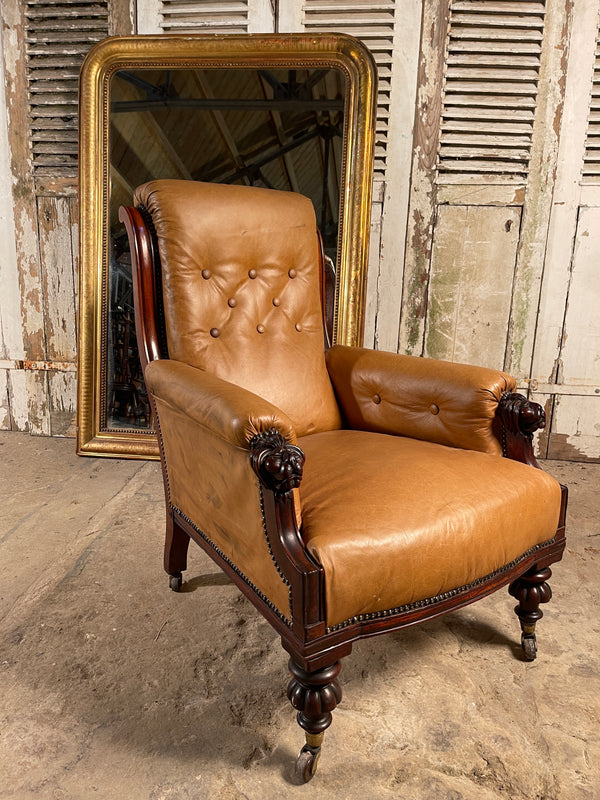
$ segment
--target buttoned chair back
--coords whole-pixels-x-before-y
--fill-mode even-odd
[[[274,404],[292,420],[297,436],[341,427],[340,414],[325,364],[320,282],[321,255],[314,211],[311,202],[302,195],[250,187],[171,180],[149,182],[136,190],[134,204],[144,207],[153,219],[162,267],[163,302],[169,358],[192,366],[247,389]]]

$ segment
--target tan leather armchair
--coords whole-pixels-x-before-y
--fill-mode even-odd
[[[517,600],[525,659],[536,656],[535,624],[542,615],[540,604],[550,600],[549,565],[562,558],[567,491],[539,468],[532,453],[532,433],[545,423],[542,409],[516,393],[513,378],[493,370],[342,346],[325,349],[321,247],[311,203],[300,195],[248,187],[165,180],[152,182],[137,189],[133,207],[119,211],[129,233],[133,258],[137,335],[161,449],[167,508],[165,565],[173,590],[180,588],[190,538],[206,550],[277,630],[290,657],[289,697],[307,737],[295,767],[299,781],[313,776],[323,736],[340,697],[339,664],[358,638],[397,629],[460,608],[506,585]]]

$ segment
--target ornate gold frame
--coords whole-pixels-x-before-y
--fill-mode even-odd
[[[79,157],[80,243],[78,409],[77,453],[84,455],[136,458],[158,458],[158,446],[153,432],[101,430],[101,405],[103,365],[106,354],[102,353],[103,331],[106,324],[109,220],[109,133],[110,79],[117,70],[127,68],[224,68],[229,67],[286,68],[327,67],[340,69],[346,77],[343,184],[341,188],[341,232],[338,253],[338,282],[334,337],[339,344],[358,345],[362,342],[369,236],[376,94],[376,71],[371,53],[357,39],[340,34],[239,35],[137,36],[108,38],[92,49],[83,64],[80,81],[80,132]]]

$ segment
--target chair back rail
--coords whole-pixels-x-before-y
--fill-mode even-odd
[[[140,209],[122,206],[119,210],[119,218],[126,228],[131,246],[133,291],[134,298],[136,333],[139,354],[143,371],[152,360],[168,357],[161,304],[162,288],[160,284],[160,266],[158,262],[158,254],[153,239],[149,221]]]

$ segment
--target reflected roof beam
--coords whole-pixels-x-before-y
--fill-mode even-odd
[[[298,111],[319,111],[342,110],[344,106],[344,99],[307,99],[303,100],[267,99],[262,100],[256,99],[190,98],[170,98],[166,99],[145,99],[111,102],[111,113],[116,114],[134,111],[152,111],[170,108],[186,108],[212,110],[256,110],[267,111],[274,110],[283,111],[287,110]]]
[[[169,141],[165,133],[147,106],[142,110],[146,113],[132,115],[120,114],[111,116],[111,123],[150,175],[154,175],[156,178],[169,176],[191,180],[191,174],[179,155]],[[132,97],[137,93],[131,86],[122,85],[120,89],[121,96]],[[130,102],[129,98],[123,102]],[[133,98],[131,102],[138,102]]]
[[[255,175],[257,170],[268,163],[279,158],[286,153],[321,135],[321,128],[315,128],[307,133],[276,149],[266,154],[247,166],[245,168],[222,178],[220,182],[227,183],[231,183],[246,175],[250,176]]]
[[[284,165],[290,189],[295,192],[300,192],[299,184],[291,156],[287,153],[283,153],[283,159]],[[276,132],[277,137],[281,145],[287,145],[289,141],[285,133],[280,112],[276,110],[270,110],[269,113]],[[265,71],[260,71],[259,75],[261,86],[265,99],[268,99],[266,86],[268,82],[263,73]]]
[[[243,158],[239,151],[235,140],[225,120],[223,113],[217,109],[208,109],[214,125],[221,137],[235,165],[238,169],[242,169],[246,166]],[[215,100],[214,95],[211,89],[203,75],[198,69],[193,72],[193,78],[196,85],[199,90],[203,95],[204,99]],[[245,183],[250,184],[249,178],[245,178]]]

